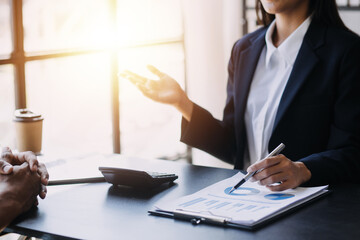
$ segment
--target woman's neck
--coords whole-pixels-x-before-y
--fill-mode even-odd
[[[309,15],[308,10],[308,6],[304,4],[300,6],[292,11],[288,11],[283,13],[280,13],[276,14],[276,24],[272,37],[273,43],[276,47],[280,46],[282,42],[283,42],[306,20]]]

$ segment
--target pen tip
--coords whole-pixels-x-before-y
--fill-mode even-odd
[[[233,192],[235,190],[234,186],[229,192],[229,194]]]

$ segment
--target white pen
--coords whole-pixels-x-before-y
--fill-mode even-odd
[[[247,173],[242,180],[237,183],[229,192],[230,193],[231,193],[239,187],[244,183],[247,181],[254,175],[258,172],[262,170],[262,169],[256,171]],[[269,154],[263,159],[266,159],[273,156],[278,155],[285,147],[286,146],[282,143],[277,147]],[[259,160],[257,162],[261,161],[263,160]]]

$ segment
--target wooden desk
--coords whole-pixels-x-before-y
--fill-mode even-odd
[[[39,208],[20,218],[6,229],[27,235],[50,239],[56,239],[60,236],[85,239],[205,239],[297,239],[360,239],[360,185],[346,185],[334,186],[331,194],[277,220],[256,231],[251,231],[228,228],[217,226],[202,225],[194,226],[188,222],[152,216],[148,216],[147,212],[159,199],[171,200],[194,192],[223,179],[231,176],[237,172],[233,170],[194,166],[186,164],[163,161],[145,161],[134,159],[120,163],[127,167],[131,165],[157,171],[178,173],[179,178],[173,186],[145,192],[141,192],[125,187],[115,187],[106,183],[84,184],[65,186],[53,186],[48,188],[49,194],[45,201],[40,201]]]

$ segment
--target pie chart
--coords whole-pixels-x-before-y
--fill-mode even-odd
[[[296,195],[291,194],[279,193],[276,193],[272,194],[268,194],[264,196],[266,199],[273,200],[282,200],[294,197]]]
[[[232,192],[230,194],[230,189],[231,191],[232,187],[229,187],[224,190],[224,191],[227,195],[238,196],[244,196],[258,194],[260,192],[259,190],[254,188],[240,187],[236,189]]]

